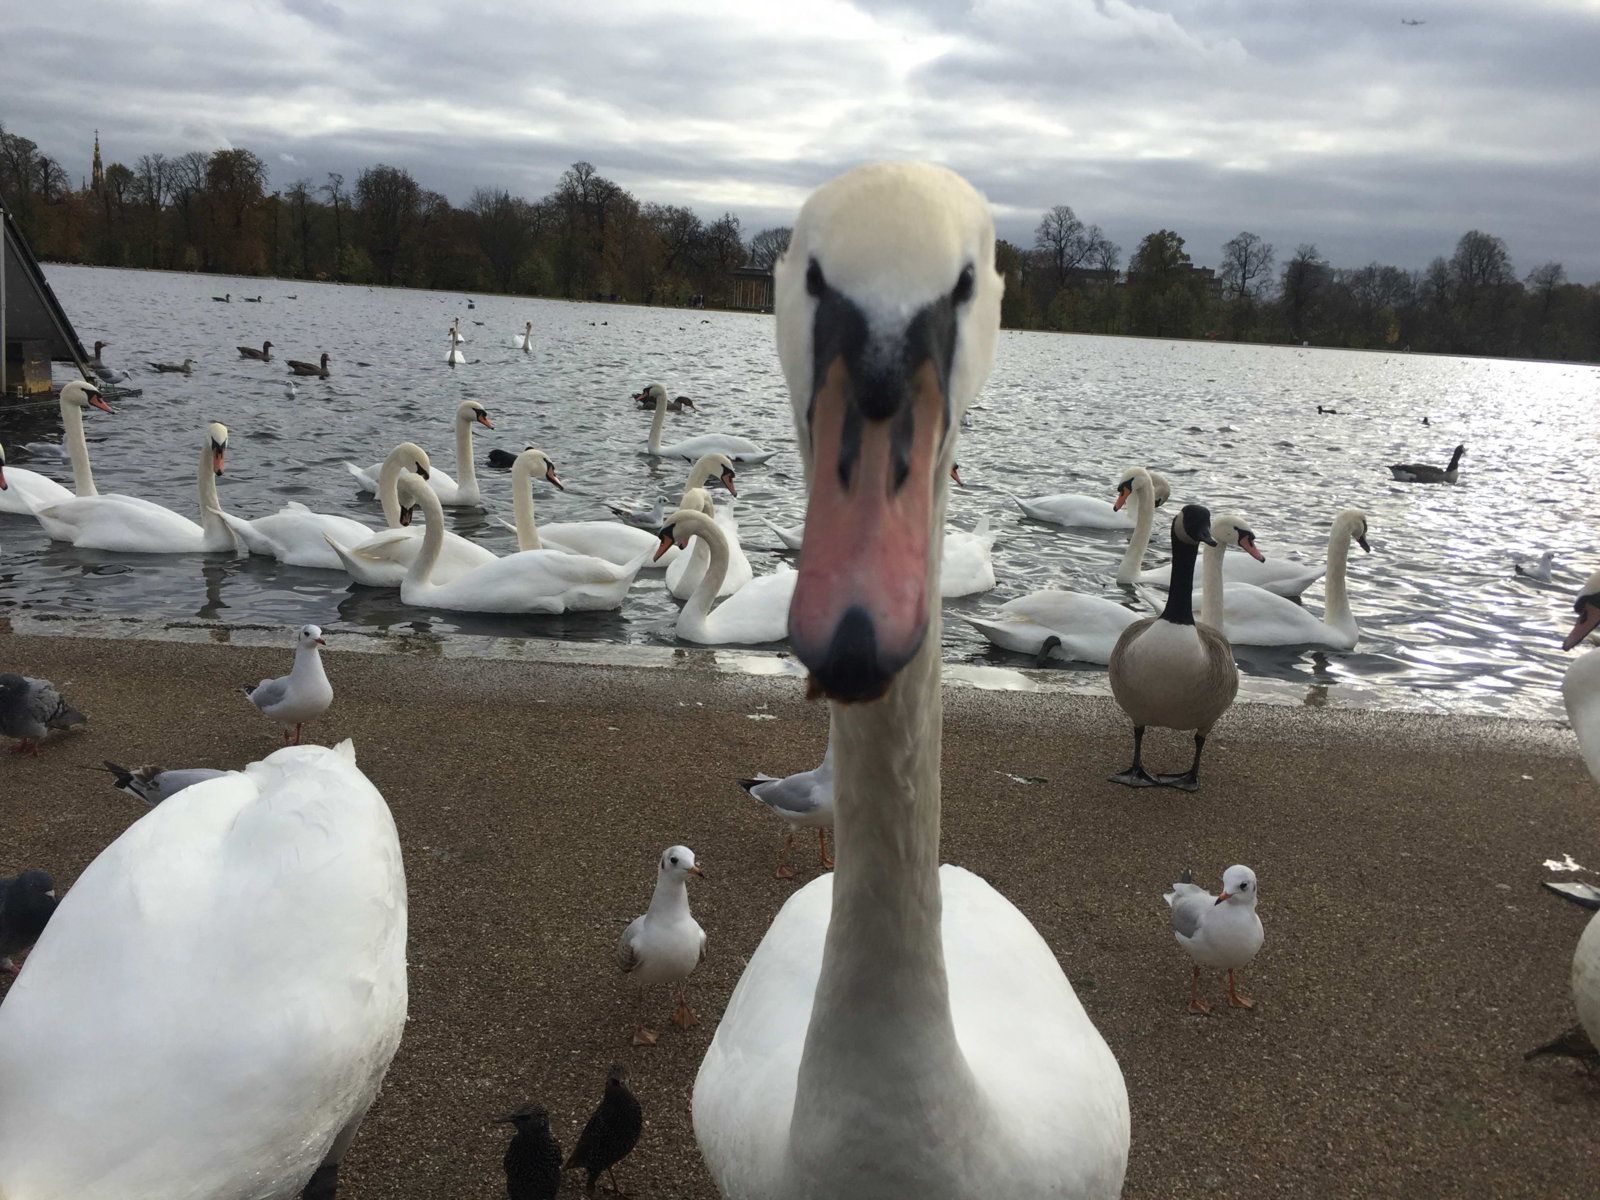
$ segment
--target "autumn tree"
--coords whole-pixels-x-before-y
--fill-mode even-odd
[[[792,227],[783,226],[765,229],[756,234],[750,241],[747,256],[747,264],[752,267],[765,270],[771,270],[787,249],[792,235]]]
[[[357,243],[371,261],[376,281],[386,285],[409,282],[415,240],[421,216],[422,189],[406,169],[379,164],[360,171],[354,191]]]

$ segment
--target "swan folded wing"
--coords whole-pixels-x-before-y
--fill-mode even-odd
[[[205,533],[197,523],[165,507],[133,497],[93,496],[78,497],[36,510],[35,515],[51,539],[69,541],[79,548],[140,553],[161,553],[201,551]]]
[[[341,749],[294,747],[246,769],[195,785],[141,817],[88,867],[62,902],[0,1014],[0,1195],[108,1200],[181,1194],[194,1196],[283,1195],[307,1178],[341,1128],[369,1102],[399,1039],[405,1012],[405,886],[393,821],[382,798]]]

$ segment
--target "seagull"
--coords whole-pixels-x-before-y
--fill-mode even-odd
[[[294,726],[293,744],[300,745],[303,725],[323,716],[333,701],[333,690],[321,662],[319,648],[326,644],[319,626],[307,624],[299,630],[294,665],[289,675],[263,681],[240,688],[260,712],[284,725],[284,743],[290,744],[289,725]]]
[[[796,870],[788,861],[796,829],[802,826],[817,828],[819,840],[819,856],[823,869],[831,869],[834,864],[827,854],[826,833],[834,824],[834,774],[831,742],[822,761],[816,768],[779,778],[760,773],[753,778],[738,780],[740,786],[789,824],[782,860],[775,877],[786,879],[794,877]]]
[[[39,939],[57,904],[53,879],[46,871],[29,869],[14,877],[0,880],[0,966],[15,975],[20,973],[20,968],[13,963],[12,956],[28,950]]]
[[[641,1001],[644,989],[659,984],[672,984],[679,998],[671,1020],[685,1030],[698,1019],[688,1004],[683,984],[704,957],[707,937],[690,912],[686,882],[689,875],[704,876],[691,849],[678,844],[661,853],[656,884],[648,911],[629,924],[617,945],[617,965],[638,989]],[[655,1045],[658,1035],[641,1021],[632,1039],[635,1045]]]
[[[1514,564],[1514,573],[1519,576],[1531,579],[1539,582],[1548,583],[1552,581],[1552,567],[1554,555],[1552,551],[1546,551],[1540,557],[1536,563],[1525,565],[1519,562]]]
[[[1407,26],[1416,27],[1426,24],[1425,20],[1401,18],[1401,24]]]
[[[112,775],[114,787],[153,807],[191,786],[230,773],[219,769],[201,768],[167,770],[151,765],[127,768],[105,759],[102,767]]]
[[[609,1071],[602,1099],[583,1130],[571,1155],[562,1170],[585,1169],[588,1174],[586,1195],[593,1197],[599,1174],[609,1171],[632,1151],[642,1131],[642,1108],[628,1085],[629,1069],[625,1064],[614,1064]],[[611,1173],[609,1177],[613,1189],[619,1196],[624,1195]]]
[[[665,523],[665,518],[668,512],[665,498],[657,497],[654,506],[650,508],[628,508],[625,504],[619,505],[607,503],[606,507],[626,525],[657,532]]]
[[[562,1179],[562,1157],[560,1145],[551,1134],[548,1113],[542,1106],[530,1103],[497,1120],[514,1125],[516,1131],[503,1158],[507,1200],[553,1200],[559,1191]]]
[[[64,700],[49,681],[26,677],[13,673],[0,674],[0,733],[20,740],[10,753],[28,753],[37,758],[39,743],[51,729],[65,730],[87,723],[87,718]]]
[[[1262,946],[1263,929],[1256,911],[1257,885],[1255,874],[1248,866],[1233,865],[1223,873],[1223,891],[1215,897],[1194,882],[1188,868],[1164,897],[1171,909],[1171,920],[1174,936],[1195,963],[1189,1009],[1190,1013],[1209,1014],[1209,1008],[1200,1001],[1198,991],[1202,967],[1227,971],[1229,1004],[1248,1009],[1256,1002],[1237,993],[1233,972],[1248,965]]]

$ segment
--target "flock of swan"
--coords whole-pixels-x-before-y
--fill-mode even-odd
[[[982,877],[940,860],[941,584],[946,505],[962,418],[994,364],[1002,284],[987,200],[946,168],[904,163],[858,167],[820,188],[804,203],[775,276],[777,343],[810,492],[798,570],[749,580],[714,607],[732,569],[724,524],[702,485],[771,454],[715,436],[660,445],[666,394],[657,396],[649,450],[695,463],[684,498],[646,538],[600,542],[593,530],[538,528],[531,519],[533,482],[561,486],[550,456],[530,448],[515,457],[519,552],[488,562],[445,536],[442,508],[476,501],[470,435],[489,415],[470,401],[456,411],[459,480],[444,480],[414,443],[361,470],[391,517],[387,530],[351,529],[295,507],[250,522],[223,512],[216,489],[229,434],[210,424],[199,447],[200,524],[136,497],[97,494],[82,439],[82,409],[106,406],[92,387],[69,385],[62,398],[76,491],[31,496],[29,512],[62,540],[152,553],[222,544],[283,556],[329,547],[341,569],[370,570],[412,603],[542,612],[538,605],[612,604],[636,572],[670,555],[694,571],[691,537],[708,550],[679,627],[692,640],[786,637],[830,713],[828,757],[806,779],[745,781],[786,821],[834,827],[834,869],[797,890],[779,910],[728,1001],[693,1085],[693,1126],[704,1159],[723,1196],[756,1199],[1025,1196],[1107,1200],[1121,1193],[1132,1133],[1124,1074],[1048,945],[1024,915]],[[101,853],[63,897],[0,1009],[0,1195],[16,1199],[155,1200],[159,1197],[326,1197],[403,1034],[407,1005],[405,880],[395,822],[349,745],[294,745],[166,797]],[[1168,590],[1159,613],[1127,620],[1070,593],[1034,593],[983,622],[1019,649],[1109,662],[1113,692],[1134,725],[1134,765],[1114,778],[1129,785],[1195,787],[1205,735],[1238,687],[1229,642],[1289,635],[1282,604],[1314,622],[1291,631],[1334,646],[1355,641],[1343,579],[1350,542],[1366,548],[1367,517],[1352,509],[1335,518],[1326,563],[1263,569],[1248,521],[1185,504],[1170,523],[1172,560],[1164,579],[1138,574],[1166,481],[1142,466],[1125,472],[1110,503],[1081,505],[1084,517],[1119,525],[1133,505],[1132,542],[1118,579]],[[1226,970],[1228,1002],[1248,1007],[1233,978],[1262,944],[1254,873],[1235,864],[1213,897],[1184,875],[1167,894],[1174,937],[1195,962],[1190,1007],[1200,1012],[1200,969]],[[707,944],[687,905],[694,852],[675,844],[661,856],[651,908],[623,934],[618,964],[639,983],[678,986],[677,1022],[696,1019],[681,988]],[[288,730],[323,702],[316,627],[300,631],[294,676],[258,684],[251,699]],[[1587,763],[1600,780],[1600,651],[1575,661],[1564,692]],[[1195,762],[1180,776],[1151,775],[1139,758],[1148,725],[1195,731]],[[1580,1019],[1600,1036],[1600,917],[1581,940],[1572,978]],[[1600,624],[1600,573],[1586,583],[1568,649]],[[1327,611],[1314,620],[1288,598],[1326,572]],[[1032,516],[1076,507],[1058,497],[1033,502]],[[420,538],[405,520],[414,507],[426,517]]]

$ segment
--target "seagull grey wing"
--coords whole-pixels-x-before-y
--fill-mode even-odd
[[[289,685],[289,676],[270,679],[265,679],[253,687],[245,689],[247,696],[259,710],[280,703],[286,696]]]
[[[708,944],[708,937],[702,927],[700,933],[699,953],[697,959],[697,966],[705,960]]]
[[[641,930],[644,917],[640,915],[627,927],[618,942],[616,952],[618,966],[622,973],[629,974],[636,969],[639,963],[634,940]]]
[[[207,768],[163,770],[149,780],[142,797],[151,805],[159,804],[192,786],[230,773],[224,770]]]
[[[1171,903],[1171,923],[1173,931],[1177,936],[1191,940],[1199,931],[1204,911],[1207,905],[1215,902],[1210,895],[1197,887],[1194,891],[1182,892]]]

